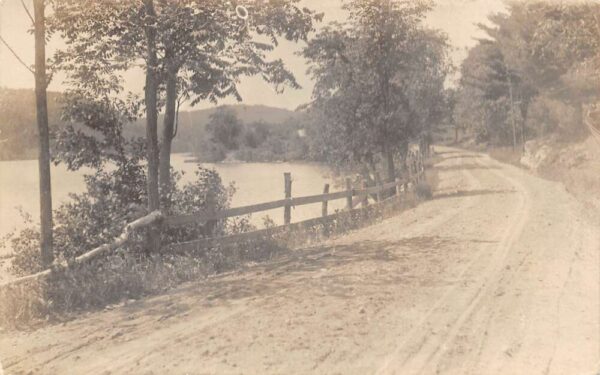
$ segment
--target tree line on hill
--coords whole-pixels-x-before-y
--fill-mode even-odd
[[[264,121],[242,122],[238,117],[235,111],[230,108],[220,108],[212,114],[205,128],[206,136],[201,138],[200,146],[194,149],[194,153],[199,161],[210,161],[217,162],[226,160],[256,162],[309,160],[310,155],[308,154],[309,142],[305,137],[304,122],[302,116],[291,117],[279,124],[272,124]]]
[[[15,160],[36,159],[38,156],[38,133],[36,125],[35,102],[35,95],[34,90],[28,89],[14,89],[0,88],[0,161],[5,160]],[[61,94],[56,92],[48,92],[48,109],[50,129],[54,134],[66,125],[61,119],[61,107],[60,100]]]
[[[173,139],[172,152],[193,154],[201,162],[215,162],[222,161],[229,155],[236,160],[254,162],[307,160],[307,140],[298,136],[304,122],[302,113],[279,108],[257,105],[231,105],[202,110],[180,111],[177,120],[177,136]],[[35,113],[31,109],[35,104],[35,96],[33,90],[0,88],[0,160],[25,160],[38,158],[38,138],[35,123]],[[71,127],[75,130],[86,131],[85,126],[62,119],[63,94],[56,92],[48,92],[48,98],[52,156],[58,153],[56,141],[61,133]],[[213,121],[226,126],[220,119],[219,113],[228,113],[234,117],[234,126],[240,129],[240,139],[235,140],[235,148],[224,144],[210,132],[220,131]],[[145,126],[143,117],[124,125],[123,132],[125,138],[140,138],[144,136]],[[161,114],[158,122],[165,117]],[[87,131],[91,136],[95,133]]]

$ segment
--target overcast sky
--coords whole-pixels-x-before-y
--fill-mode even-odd
[[[503,0],[437,0],[435,8],[428,16],[427,23],[432,27],[446,31],[453,47],[452,57],[457,67],[466,55],[466,50],[475,43],[474,38],[482,36],[476,26],[477,23],[485,22],[489,14],[505,10]],[[258,78],[244,78],[239,87],[245,104],[260,104],[293,109],[310,100],[312,85],[310,78],[305,74],[306,67],[304,59],[294,54],[302,45],[284,42],[274,52],[274,56],[281,57],[296,76],[303,89],[298,90],[288,89],[282,94],[275,93],[273,89]],[[0,0],[0,33],[27,64],[33,64],[34,58],[33,36],[27,31],[31,26],[27,16],[22,7],[20,0]],[[21,65],[16,60],[4,45],[0,44],[0,87],[19,88],[33,88],[34,82],[32,74]],[[333,20],[344,21],[344,12],[341,8],[342,0],[304,0],[304,5],[325,14],[323,25]],[[139,93],[143,89],[144,77],[141,71],[126,74],[126,89]],[[58,91],[63,91],[62,76],[56,76],[48,89]],[[61,46],[61,40],[53,39],[46,50],[48,55]],[[204,108],[213,106],[209,103],[200,103],[196,108]],[[229,98],[220,104],[230,104],[236,101]],[[32,9],[32,0],[25,0],[26,4]]]

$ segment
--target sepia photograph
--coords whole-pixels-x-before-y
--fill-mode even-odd
[[[346,375],[600,375],[600,0],[0,0],[0,375],[197,375],[329,374]]]

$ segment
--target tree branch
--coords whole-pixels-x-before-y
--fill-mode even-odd
[[[10,46],[2,36],[0,36],[0,40],[21,64],[28,70],[33,74],[35,75],[35,73],[19,56]]]

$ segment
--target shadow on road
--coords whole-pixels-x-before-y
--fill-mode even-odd
[[[470,154],[464,154],[460,155],[460,154],[458,155],[454,155],[446,157],[443,158],[443,160],[457,159],[474,158],[481,158],[481,156],[480,155]]]
[[[444,199],[448,198],[461,197],[475,196],[482,195],[501,194],[505,194],[516,193],[516,190],[466,190],[462,191],[458,191],[443,193],[434,194],[432,200]]]
[[[458,150],[449,150],[447,151],[437,151],[433,154],[435,155],[439,155],[456,154],[463,153],[466,151]]]
[[[496,166],[485,166],[478,164],[473,164],[451,165],[441,165],[437,164],[434,168],[440,171],[449,171],[472,170],[483,170],[500,169],[500,167]]]
[[[126,316],[137,313],[156,316],[161,320],[187,313],[196,306],[198,311],[216,305],[225,305],[241,299],[266,297],[284,292],[288,289],[302,285],[314,288],[333,297],[344,298],[353,298],[352,286],[345,281],[359,277],[362,283],[375,286],[393,283],[400,285],[410,282],[417,276],[411,274],[411,264],[426,262],[438,264],[441,256],[450,249],[463,247],[468,243],[481,243],[481,239],[463,239],[434,236],[418,236],[391,241],[387,240],[368,240],[358,241],[351,244],[319,246],[286,252],[266,263],[252,266],[232,274],[216,276],[201,282],[194,282],[181,287],[165,296],[149,299],[144,299],[123,307],[122,313]],[[377,277],[355,273],[362,268],[352,268],[355,272],[340,268],[350,263],[355,265],[364,264],[366,268],[376,270]],[[390,263],[394,272],[389,272],[391,266],[383,266]]]

